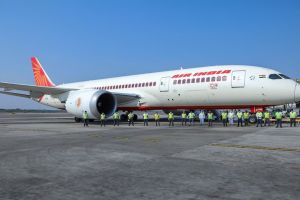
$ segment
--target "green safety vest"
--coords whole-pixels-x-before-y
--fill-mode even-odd
[[[128,120],[131,120],[132,119],[134,115],[130,113],[128,115]]]
[[[276,119],[277,119],[281,120],[282,118],[282,113],[280,112],[276,112],[275,115]]]
[[[182,119],[186,119],[187,115],[186,113],[182,113]]]
[[[88,119],[88,114],[84,112],[83,115],[83,119]]]
[[[195,114],[193,113],[189,113],[189,119],[194,119],[195,118]]]
[[[238,118],[241,119],[243,115],[243,113],[242,112],[238,112],[237,115]]]
[[[101,114],[100,119],[103,120],[105,119],[105,114]]]
[[[228,116],[226,112],[223,112],[222,114],[222,118],[223,120],[227,119],[227,115]]]
[[[245,119],[249,119],[249,114],[250,113],[247,112],[243,113],[244,120]]]
[[[213,118],[213,113],[208,113],[208,120],[212,120]]]
[[[269,112],[265,112],[264,115],[265,120],[266,119],[270,119],[270,113]]]
[[[169,113],[168,116],[169,121],[170,120],[174,119],[174,114],[173,113]]]
[[[148,115],[149,114],[145,113],[144,112],[143,117],[145,120],[148,119]]]
[[[114,119],[119,119],[119,113],[114,113],[113,118]]]
[[[160,115],[158,114],[154,114],[154,116],[155,120],[159,120],[160,119]]]
[[[297,118],[297,113],[295,112],[290,112],[290,119],[294,119]]]

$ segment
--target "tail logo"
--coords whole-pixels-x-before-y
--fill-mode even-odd
[[[42,67],[37,58],[33,57],[34,58],[31,58],[32,63],[32,67],[35,80],[36,85],[39,86],[46,86],[51,87],[55,86],[55,85],[48,76],[47,74]]]

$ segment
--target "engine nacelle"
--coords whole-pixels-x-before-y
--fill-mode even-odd
[[[68,112],[79,118],[82,118],[83,112],[86,110],[90,119],[99,119],[101,113],[105,113],[107,117],[111,116],[116,111],[117,107],[117,101],[115,96],[109,92],[100,90],[80,90],[76,91],[72,91],[70,92],[65,105],[67,112]]]

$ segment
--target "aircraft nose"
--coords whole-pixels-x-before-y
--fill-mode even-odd
[[[295,90],[295,102],[300,102],[300,84],[297,84]]]

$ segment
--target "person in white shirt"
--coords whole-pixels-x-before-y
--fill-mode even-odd
[[[228,117],[229,123],[230,125],[234,125],[234,112],[232,110],[228,113]]]
[[[200,126],[204,125],[205,115],[204,111],[202,110],[199,114]]]

